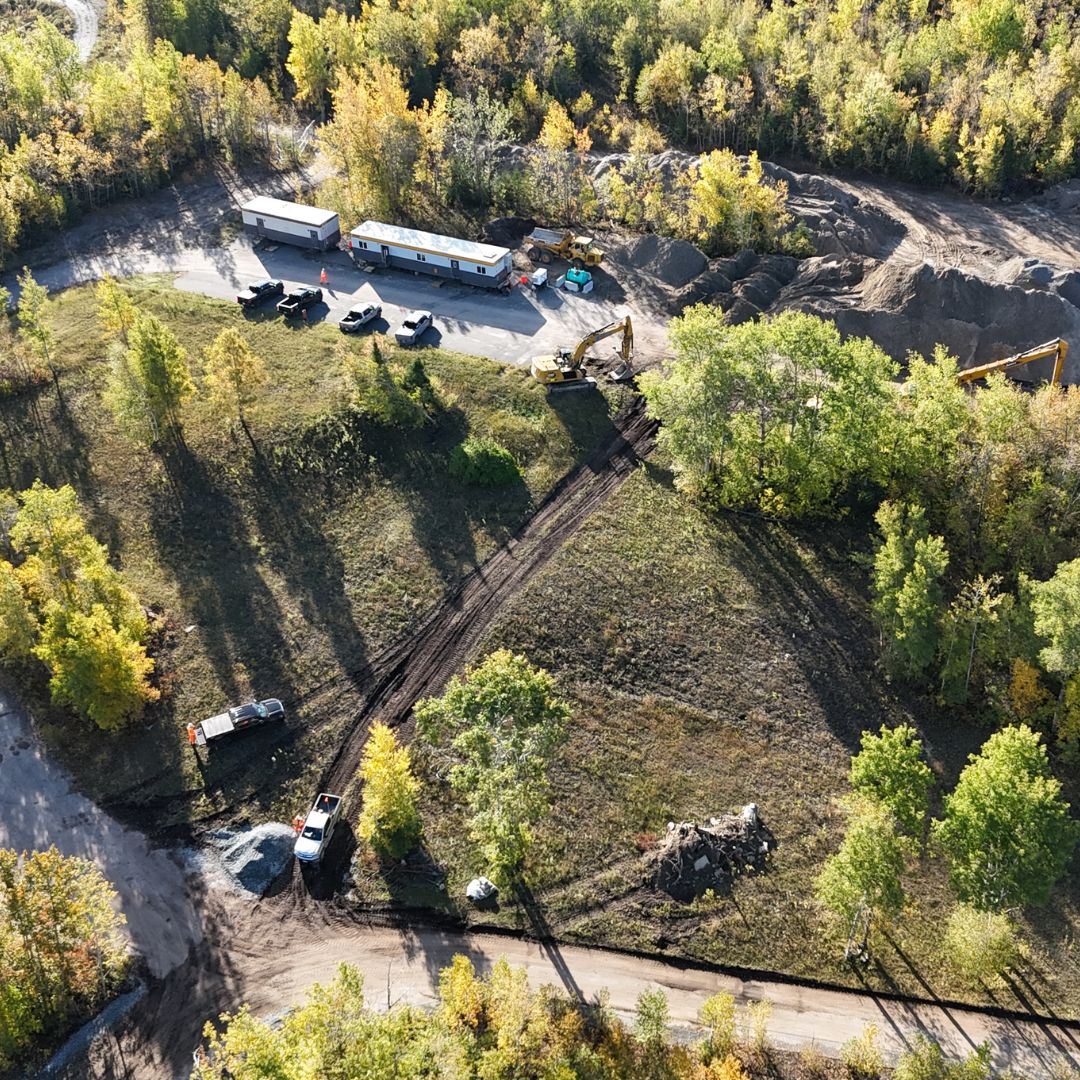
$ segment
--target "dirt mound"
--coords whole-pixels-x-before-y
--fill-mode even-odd
[[[267,823],[252,828],[235,830],[223,829],[209,833],[205,838],[212,851],[211,857],[225,872],[235,885],[248,892],[261,896],[289,864],[293,856],[294,832],[287,824]]]
[[[486,242],[514,250],[520,246],[525,238],[536,227],[533,219],[514,216],[507,216],[494,219],[486,223],[483,230],[483,238]]]
[[[928,357],[938,342],[959,358],[962,367],[1003,357],[1059,336],[1071,341],[1080,338],[1080,310],[1054,289],[1035,285],[1027,288],[998,281],[989,281],[957,269],[937,269],[927,263],[915,267],[882,263],[871,267],[857,286],[858,267],[849,262],[826,263],[810,259],[797,279],[780,297],[779,307],[808,311],[832,319],[844,335],[868,336],[895,359],[903,362],[911,349]],[[1024,370],[1018,377],[1039,381],[1049,375],[1049,361]],[[1072,361],[1066,366],[1065,379],[1073,383],[1080,374],[1080,361]],[[830,292],[830,280],[851,280],[851,286]],[[1065,289],[1079,284],[1066,275],[1060,279]],[[1035,268],[1043,276],[1040,265],[1018,268],[1025,273]]]
[[[763,171],[771,180],[786,182],[788,189],[788,207],[794,216],[810,230],[817,255],[885,257],[907,232],[903,224],[880,209],[867,204],[822,176],[795,173],[769,162],[762,162]]]
[[[654,234],[646,234],[633,242],[623,256],[634,268],[646,271],[668,286],[681,288],[703,273],[708,268],[708,259],[702,251],[687,241],[658,236]]]
[[[668,830],[655,849],[646,856],[647,881],[655,889],[687,903],[710,889],[718,895],[727,895],[739,874],[764,870],[775,843],[774,837],[761,820],[755,804],[747,804],[739,814],[726,814],[700,825],[691,822],[669,823]]]

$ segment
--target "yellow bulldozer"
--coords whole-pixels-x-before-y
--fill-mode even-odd
[[[559,231],[539,228],[533,231],[526,239],[526,251],[531,261],[550,264],[554,258],[562,258],[569,262],[577,269],[599,266],[603,259],[603,252],[593,246],[593,238],[585,236],[577,235],[571,231]]]
[[[969,384],[999,372],[1008,375],[1016,368],[1029,363],[1050,357],[1055,357],[1052,374],[1048,381],[1051,385],[1060,387],[1064,365],[1068,354],[1068,344],[1062,338],[1057,338],[1043,344],[1017,354],[958,372],[957,380],[962,384]]]
[[[593,386],[596,380],[586,374],[584,360],[588,349],[597,342],[620,333],[622,338],[618,351],[619,365],[609,373],[610,380],[620,382],[632,378],[633,332],[631,319],[629,315],[584,336],[572,350],[561,349],[552,356],[538,357],[531,363],[531,374],[540,383],[553,389]]]

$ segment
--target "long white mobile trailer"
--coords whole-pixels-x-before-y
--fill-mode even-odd
[[[336,245],[341,237],[339,215],[329,210],[265,196],[257,196],[241,207],[243,226],[248,234],[306,248],[326,250]]]
[[[512,270],[511,253],[508,249],[369,220],[352,230],[349,240],[350,253],[355,261],[408,270],[461,281],[484,288],[509,289]]]

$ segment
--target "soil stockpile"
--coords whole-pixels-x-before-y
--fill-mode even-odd
[[[859,266],[849,260],[832,263],[809,259],[796,280],[781,296],[777,307],[808,311],[832,319],[844,335],[869,336],[893,358],[903,363],[911,350],[929,357],[938,342],[956,355],[962,367],[1001,358],[1059,336],[1071,341],[1080,340],[1080,310],[1065,297],[1069,290],[1079,286],[1074,275],[1040,264],[1012,267],[1013,278],[1029,287],[987,280],[958,269],[936,269],[927,262],[919,266],[865,263],[862,280],[858,280]],[[1050,360],[1017,372],[1015,378],[1039,382],[1050,374]],[[1080,374],[1080,360],[1070,359],[1065,371],[1065,381],[1075,382]]]
[[[742,874],[764,870],[775,840],[763,823],[755,804],[747,804],[739,814],[729,814],[711,818],[708,823],[699,825],[692,822],[670,823],[666,834],[645,858],[647,880],[651,887],[683,902],[689,902],[711,889],[717,895],[728,895],[736,878]]]
[[[514,216],[507,216],[491,220],[483,228],[483,238],[485,242],[514,250],[520,246],[528,234],[532,232],[536,225],[533,219]]]

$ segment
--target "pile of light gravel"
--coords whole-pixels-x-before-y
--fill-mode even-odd
[[[287,824],[267,823],[246,829],[223,829],[212,832],[204,838],[209,849],[204,855],[224,871],[232,883],[253,894],[263,895],[278,876],[285,870],[293,856],[294,832]]]

